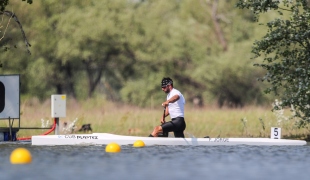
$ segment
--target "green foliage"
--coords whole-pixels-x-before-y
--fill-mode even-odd
[[[188,0],[174,1],[160,0],[130,1],[118,0],[66,1],[49,0],[38,1],[30,6],[20,3],[11,3],[8,8],[14,7],[14,12],[18,12],[27,36],[32,45],[32,55],[29,57],[14,50],[0,54],[2,65],[1,73],[20,73],[24,79],[22,84],[23,94],[29,94],[37,96],[41,99],[46,99],[53,93],[64,93],[71,97],[83,100],[92,97],[103,97],[113,101],[119,101],[144,107],[154,107],[161,103],[165,96],[160,88],[160,81],[162,77],[169,76],[174,80],[176,88],[182,91],[188,103],[198,97],[206,104],[217,102],[224,97],[225,104],[233,103],[232,96],[239,98],[242,104],[259,104],[267,99],[262,96],[261,87],[256,81],[256,76],[262,74],[261,70],[254,69],[248,61],[250,44],[258,31],[249,22],[253,22],[253,14],[233,8],[237,0],[229,1],[218,1],[216,15],[212,14],[215,1],[197,1]],[[228,50],[224,52],[218,38],[218,28],[220,28],[222,37],[227,41]],[[12,26],[7,37],[17,37],[19,34]],[[23,44],[16,39],[16,45]],[[217,23],[215,28],[214,16]]]
[[[149,74],[151,75],[144,79],[140,79],[137,83],[137,81],[127,81],[124,87],[121,91],[121,95],[124,101],[127,102],[135,104],[142,107],[150,107],[152,108],[159,104],[161,104],[164,100],[165,102],[165,96],[163,92],[161,94],[157,92],[161,92],[161,86],[160,82],[162,78],[163,77],[158,74]]]
[[[268,10],[273,9],[277,10],[280,7],[278,6],[280,2],[279,0],[239,0],[239,1],[236,5],[237,7],[242,8],[251,9],[255,15],[259,15],[261,13],[267,12]],[[282,2],[286,3],[289,1],[285,0]]]
[[[5,10],[7,5],[8,5],[10,0],[0,0],[0,12]],[[33,0],[23,0],[21,1],[25,1],[29,4],[32,4]]]
[[[274,92],[275,94],[280,96],[282,101],[277,108],[282,107],[294,107],[296,111],[295,116],[299,117],[304,120],[310,122],[310,108],[309,103],[310,97],[309,84],[310,80],[309,61],[310,55],[309,50],[310,46],[309,42],[310,36],[310,11],[308,1],[304,0],[297,0],[293,1],[282,1],[282,5],[280,7],[280,2],[274,1],[264,1],[263,4],[259,5],[258,1],[239,2],[239,7],[244,8],[252,8],[254,12],[258,14],[266,11],[272,9],[279,11],[279,17],[267,23],[268,32],[261,40],[255,41],[252,52],[255,54],[255,58],[262,56],[264,58],[263,63],[257,63],[256,66],[261,67],[267,70],[266,75],[260,80],[269,82],[271,86],[266,89],[266,93]],[[289,12],[289,17],[284,15]]]
[[[5,7],[8,5],[9,1],[10,0],[0,0],[0,11],[4,11]]]

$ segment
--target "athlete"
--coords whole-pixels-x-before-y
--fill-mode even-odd
[[[166,101],[162,103],[162,105],[165,109],[164,114],[160,121],[161,121],[162,124],[160,126],[156,126],[153,131],[149,136],[150,137],[166,137],[168,136],[168,132],[174,132],[174,136],[177,138],[184,138],[184,131],[186,127],[186,125],[184,117],[184,110],[185,100],[181,92],[173,87],[173,83],[172,79],[168,77],[164,77],[162,80],[161,85],[162,91],[164,91],[167,95],[167,99]],[[171,118],[171,121],[167,122],[165,122],[165,116],[166,118],[169,114]]]

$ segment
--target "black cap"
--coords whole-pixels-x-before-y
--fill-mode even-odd
[[[168,77],[164,77],[162,80],[161,85],[162,87],[166,87],[168,85],[173,85],[173,83],[172,79]]]

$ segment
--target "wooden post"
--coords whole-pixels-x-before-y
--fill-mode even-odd
[[[12,129],[10,116],[9,118],[9,141],[12,141]]]

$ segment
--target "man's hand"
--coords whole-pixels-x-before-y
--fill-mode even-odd
[[[167,107],[169,105],[169,101],[166,101],[162,103],[162,105],[163,107]]]

